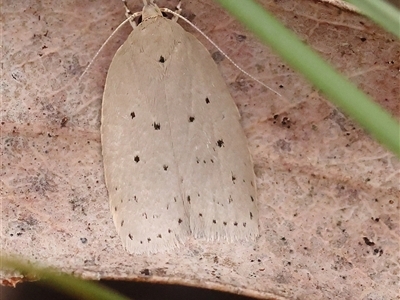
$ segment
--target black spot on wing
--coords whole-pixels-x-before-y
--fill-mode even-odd
[[[236,178],[236,176],[232,174],[231,178],[233,183],[234,184],[235,184]]]
[[[157,123],[155,122],[151,125],[153,126],[155,130],[160,130],[161,128],[161,127],[160,123]]]

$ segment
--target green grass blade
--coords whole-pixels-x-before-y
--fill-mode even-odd
[[[385,1],[379,0],[344,0],[350,3],[357,7],[360,11],[386,30],[394,34],[398,37],[400,37],[400,11],[396,7]]]
[[[267,44],[295,69],[299,71],[322,92],[326,95],[328,99],[356,121],[381,143],[400,157],[400,125],[392,116],[356,87],[337,72],[333,68],[298,39],[292,32],[287,29],[269,13],[265,11],[263,7],[251,0],[242,0],[238,1],[226,0],[216,0],[222,6],[244,24],[264,42]]]
[[[35,278],[47,280],[44,282],[57,290],[61,291],[77,299],[98,300],[128,300],[130,299],[110,289],[103,286],[68,275],[56,271],[48,268],[43,268],[25,263],[21,262],[21,259],[0,257],[0,265],[1,269],[9,269],[16,270],[22,274],[29,276],[35,276]]]

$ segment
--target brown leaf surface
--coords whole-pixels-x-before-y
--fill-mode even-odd
[[[4,0],[3,9],[1,135],[1,253],[11,253],[91,279],[108,278],[172,282],[219,289],[271,299],[398,299],[399,265],[399,161],[375,142],[357,125],[326,101],[297,74],[210,0],[183,2],[184,13],[245,69],[284,95],[281,99],[243,75],[224,59],[218,63],[243,117],[242,121],[248,137],[258,179],[261,236],[256,245],[218,243],[190,240],[177,251],[167,254],[132,256],[124,252],[113,226],[103,176],[99,129],[102,92],[107,69],[116,50],[131,30],[128,25],[116,35],[100,54],[81,85],[76,84],[78,77],[104,41],[124,18],[122,6],[119,1],[87,1],[65,0],[47,2],[35,0],[18,1]],[[399,118],[399,42],[362,16],[323,3],[303,0],[264,1],[263,5],[379,103]],[[9,273],[2,273],[3,282],[15,278]],[[134,10],[141,10],[141,1],[132,1]],[[204,42],[213,54],[216,50]],[[173,6],[160,0],[160,5]],[[190,33],[195,30],[183,25]]]

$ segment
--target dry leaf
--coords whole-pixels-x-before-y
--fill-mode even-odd
[[[248,137],[258,179],[261,236],[256,245],[217,243],[191,240],[177,251],[167,254],[131,256],[123,250],[113,225],[103,178],[99,128],[102,92],[107,69],[116,50],[131,30],[128,25],[111,40],[78,87],[77,79],[93,56],[112,31],[124,18],[122,5],[117,1],[67,1],[47,2],[35,0],[17,1],[5,0],[2,5],[3,43],[2,52],[1,169],[1,253],[11,253],[90,279],[109,278],[169,282],[219,289],[269,299],[393,299],[398,296],[399,244],[399,161],[374,141],[356,124],[327,102],[296,73],[210,0],[184,1],[184,13],[245,69],[284,95],[281,99],[243,75],[223,58],[219,65],[243,116],[242,121]],[[265,1],[259,1],[337,68],[398,118],[399,114],[399,42],[362,16],[330,5],[312,1]],[[133,10],[141,10],[141,1],[132,1]],[[1,275],[3,281],[13,279],[13,273]],[[204,42],[216,58],[215,50]],[[188,31],[195,31],[183,24]],[[167,1],[159,1],[161,7]]]

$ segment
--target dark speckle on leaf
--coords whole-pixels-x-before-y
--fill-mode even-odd
[[[367,237],[363,237],[363,239],[366,245],[370,246],[374,246],[376,244],[374,242],[370,241]]]
[[[213,53],[211,54],[213,55],[211,55],[213,59],[215,62],[216,63],[218,64],[219,62],[223,61],[225,57],[224,56],[221,52],[217,51]]]
[[[150,276],[150,272],[149,269],[144,269],[140,271],[141,274],[146,276]]]
[[[65,117],[62,118],[61,123],[61,128],[66,127],[66,125],[69,120],[69,118],[65,116]]]

